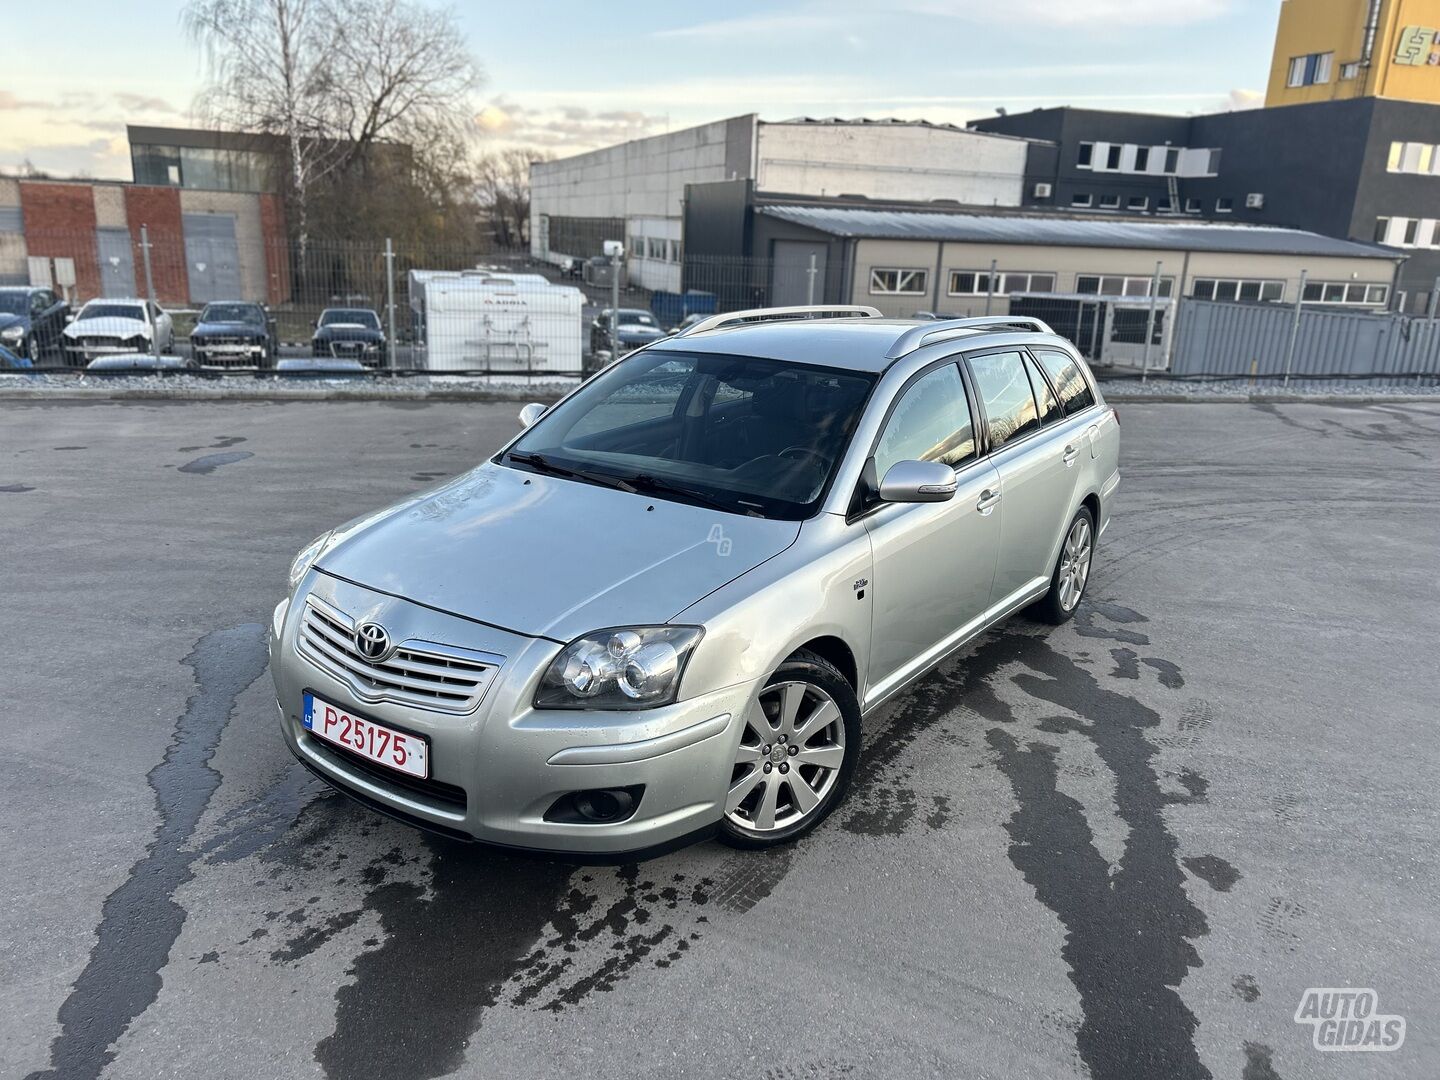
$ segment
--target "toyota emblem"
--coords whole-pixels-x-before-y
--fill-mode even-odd
[[[377,623],[367,622],[359,625],[355,631],[354,640],[356,648],[362,657],[373,662],[379,662],[388,657],[392,648],[388,632]]]

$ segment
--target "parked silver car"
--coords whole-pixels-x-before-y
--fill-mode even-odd
[[[293,561],[289,595],[273,612],[271,659],[284,738],[301,762],[335,786],[375,808],[432,830],[504,845],[590,855],[657,852],[713,833],[741,848],[780,844],[813,829],[843,798],[861,750],[861,719],[989,626],[1028,606],[1051,623],[1068,620],[1081,600],[1118,485],[1118,423],[1074,349],[1037,320],[1006,317],[919,322],[882,319],[870,308],[800,308],[718,315],[608,367],[554,406],[526,405],[523,432],[485,464],[443,485],[317,538]]]

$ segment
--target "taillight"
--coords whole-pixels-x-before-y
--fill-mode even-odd
[[[1118,413],[1116,409],[1112,406],[1110,410],[1111,415],[1118,428],[1120,422]]]

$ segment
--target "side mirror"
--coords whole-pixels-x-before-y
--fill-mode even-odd
[[[531,426],[545,413],[547,406],[539,403],[529,403],[520,410],[518,418],[523,429]]]
[[[64,320],[67,325],[71,323],[75,320],[75,312],[66,310]]]
[[[946,502],[954,496],[958,486],[953,467],[942,462],[903,460],[890,467],[880,485],[879,497],[882,502],[901,503]]]

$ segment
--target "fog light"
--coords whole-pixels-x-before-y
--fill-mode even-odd
[[[644,785],[634,785],[626,787],[607,789],[590,789],[569,793],[558,798],[545,813],[544,820],[556,823],[581,824],[615,824],[629,819],[634,815],[644,790]]]

